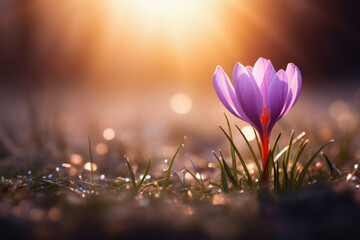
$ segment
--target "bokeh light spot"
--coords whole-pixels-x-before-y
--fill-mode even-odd
[[[96,145],[96,151],[97,153],[103,155],[101,154],[106,154],[108,152],[108,148],[106,144],[102,143],[100,143]]]
[[[104,139],[109,140],[111,140],[115,138],[115,132],[112,128],[108,128],[104,130],[103,135]]]
[[[170,106],[173,111],[179,114],[185,114],[189,112],[191,110],[192,106],[192,100],[188,95],[181,93],[176,93],[170,100]]]
[[[242,128],[242,132],[243,132],[248,141],[251,141],[255,139],[255,134],[252,127],[250,126],[246,126]]]
[[[86,170],[91,171],[91,163],[90,162],[86,162],[88,163],[85,163],[83,168]],[[92,169],[94,171],[98,170],[97,169],[97,165],[94,163],[92,163]]]
[[[61,210],[57,207],[54,207],[50,209],[48,213],[48,216],[50,220],[56,222],[61,220],[63,216],[63,214]]]
[[[82,164],[83,160],[82,156],[78,154],[72,154],[70,158],[71,163],[75,165],[79,165]]]

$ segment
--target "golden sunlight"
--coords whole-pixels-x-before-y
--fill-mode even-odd
[[[109,0],[105,2],[106,4],[106,10],[109,23],[109,30],[116,36],[117,34],[116,29],[123,33],[124,27],[124,23],[126,23],[126,33],[127,37],[133,37],[135,41],[141,41],[138,45],[151,45],[152,42],[156,42],[160,39],[166,39],[174,51],[178,53],[185,47],[191,45],[194,38],[205,38],[210,30],[218,25],[218,19],[216,17],[216,3],[212,0],[199,0],[195,1],[191,0],[139,0],[125,1]]]

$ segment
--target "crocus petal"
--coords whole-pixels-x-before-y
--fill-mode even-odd
[[[255,64],[252,73],[260,90],[262,97],[264,107],[268,108],[267,97],[267,92],[270,82],[274,77],[276,74],[275,70],[272,64],[269,60],[263,58],[259,58]]]
[[[272,80],[270,85],[268,89],[268,95],[267,93],[270,118],[270,121],[268,127],[268,131],[272,131],[271,130],[274,125],[280,118],[286,103],[288,92],[288,81],[287,76],[284,70],[279,70]]]
[[[260,119],[261,114],[263,110],[262,96],[258,87],[253,77],[241,63],[237,63],[234,69],[233,76],[235,91],[237,97],[240,103],[241,108],[248,119],[247,122],[254,126],[259,132],[260,135],[262,131],[262,125]]]
[[[254,69],[250,66],[246,66],[246,70],[250,73],[248,74],[252,74],[253,70]]]
[[[293,63],[289,63],[287,66],[286,70],[286,74],[288,78],[289,86],[289,91],[286,103],[286,107],[281,115],[285,115],[293,106],[296,102],[300,94],[301,89],[302,85],[302,79],[301,74],[299,70]]]
[[[224,105],[231,113],[240,118],[244,120],[243,116],[244,114],[241,109],[239,102],[236,96],[234,88],[230,80],[227,75],[220,66],[218,66],[215,71],[214,75],[213,76],[213,82],[215,89],[216,92],[219,98]]]

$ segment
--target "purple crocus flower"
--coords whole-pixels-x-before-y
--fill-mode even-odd
[[[260,137],[262,150],[263,166],[264,170],[269,152],[269,139],[272,129],[277,121],[282,117],[293,107],[299,96],[302,83],[302,79],[300,71],[293,63],[289,63],[285,71],[282,69],[276,72],[270,60],[259,58],[253,67],[248,66],[244,67],[241,63],[237,63],[233,72],[233,85],[229,78],[220,66],[217,67],[213,77],[213,83],[218,96],[227,109],[236,116],[252,125],[257,131]]]

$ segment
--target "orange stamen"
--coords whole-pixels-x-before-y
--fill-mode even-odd
[[[267,109],[268,108],[264,107],[263,106],[264,112],[261,116],[261,120],[263,127],[264,131],[263,132],[263,136],[261,136],[261,143],[263,163],[263,168],[265,172],[261,181],[265,184],[269,183],[268,182],[268,169],[266,169],[266,163],[268,158],[269,152],[269,139],[267,135],[267,129],[266,129],[270,119],[270,114],[268,114]]]
[[[261,121],[263,125],[264,131],[266,131],[266,128],[268,123],[270,119],[270,114],[267,113],[267,109],[268,108],[264,107],[263,106],[264,112],[261,116]]]

